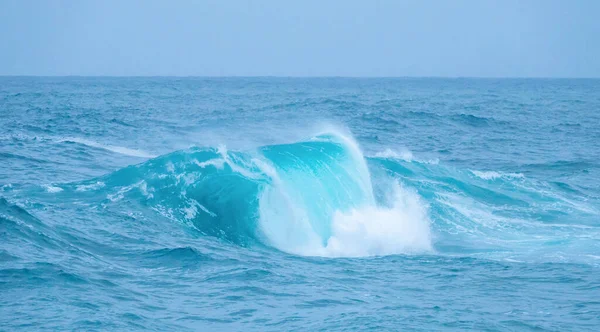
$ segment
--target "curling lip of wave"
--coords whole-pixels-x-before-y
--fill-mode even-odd
[[[266,234],[269,242],[281,250],[303,255],[360,257],[385,255],[432,250],[427,212],[415,193],[410,192],[397,185],[387,189],[388,193],[384,201],[377,201],[373,195],[373,187],[370,173],[363,155],[357,143],[350,137],[334,132],[330,134],[324,133],[313,138],[311,142],[326,142],[328,146],[310,146],[308,142],[301,142],[291,146],[284,154],[293,154],[296,147],[303,147],[312,152],[313,165],[293,165],[292,169],[284,167],[272,156],[267,155],[268,162],[271,166],[268,172],[274,180],[274,186],[266,189],[260,200],[260,214],[262,231]],[[322,200],[328,203],[322,205],[317,218],[322,218],[317,226],[311,219],[316,217],[309,212],[314,208],[315,201]],[[306,183],[310,183],[313,188],[327,188],[327,191],[316,191],[304,192]],[[287,234],[295,234],[300,232],[304,233],[304,242],[297,243],[298,238],[290,238]],[[282,227],[273,219],[294,220]],[[283,206],[273,203],[278,197],[284,197]],[[335,156],[334,147],[339,148],[344,152],[340,155]],[[323,223],[329,227],[325,232],[319,229]],[[294,168],[300,166],[300,173]],[[278,149],[286,146],[274,146]]]

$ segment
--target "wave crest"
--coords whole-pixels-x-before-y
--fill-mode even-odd
[[[333,256],[361,256],[384,255],[431,250],[429,227],[426,208],[415,193],[408,192],[395,183],[384,198],[376,199],[367,163],[360,148],[351,137],[334,132],[321,134],[303,142],[261,147],[254,151],[228,151],[225,147],[201,149],[193,148],[158,157],[136,166],[131,166],[101,178],[73,185],[73,191],[89,194],[81,189],[107,191],[107,204],[117,204],[124,198],[136,198],[165,217],[188,224],[205,234],[218,237],[244,245],[257,241],[286,252],[302,255]]]

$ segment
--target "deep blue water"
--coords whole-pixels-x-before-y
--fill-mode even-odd
[[[378,330],[598,330],[600,326],[600,80],[493,79],[373,79],[185,78],[33,78],[3,77],[0,86],[0,330]]]

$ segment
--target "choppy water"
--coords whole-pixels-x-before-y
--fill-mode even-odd
[[[167,330],[364,330],[597,330],[600,326],[600,80],[375,79],[177,78],[29,78],[3,77],[0,86],[0,329]]]

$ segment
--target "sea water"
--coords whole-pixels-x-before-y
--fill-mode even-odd
[[[600,326],[600,80],[500,79],[208,78],[54,78],[2,77],[0,83],[0,330],[423,330],[598,330]]]

